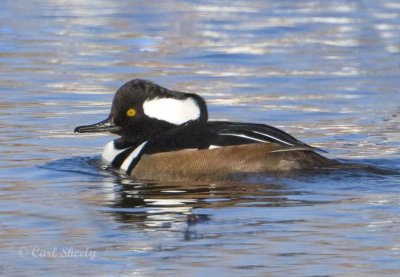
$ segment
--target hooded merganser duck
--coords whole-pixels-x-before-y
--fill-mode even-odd
[[[107,119],[95,124],[76,127],[74,131],[79,133],[98,132],[110,132],[120,137],[105,146],[102,158],[114,167],[137,179],[148,180],[217,180],[241,173],[290,171],[296,169],[309,169],[330,167],[339,164],[315,152],[320,149],[308,145],[298,140],[284,131],[268,125],[260,124],[219,121],[208,121],[208,113],[205,101],[198,94],[186,93],[167,89],[149,81],[137,79],[128,82],[118,89],[114,97],[110,113]]]

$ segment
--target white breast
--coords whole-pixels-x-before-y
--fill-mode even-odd
[[[102,155],[103,161],[104,159],[107,163],[111,164],[113,161],[117,156],[128,148],[120,149],[116,149],[114,144],[114,140],[105,145]],[[130,165],[133,161],[136,158],[140,155],[141,151],[145,145],[146,145],[147,141],[145,141],[137,147],[131,150],[132,151],[129,155],[124,161],[120,167],[121,170],[127,171]]]
[[[107,143],[104,148],[103,150],[102,157],[105,161],[111,164],[115,157],[119,154],[125,150],[126,149],[116,149],[114,145],[114,141],[110,141],[112,142]]]
[[[183,99],[165,98],[154,98],[156,99],[146,100],[143,105],[144,112],[147,116],[179,125],[191,120],[197,120],[200,116],[200,109],[198,105],[194,99],[190,98]]]

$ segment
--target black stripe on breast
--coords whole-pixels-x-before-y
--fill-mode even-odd
[[[145,142],[138,146],[133,148],[131,152],[130,150],[130,154],[134,153],[133,152],[138,150],[139,147],[140,149],[137,154],[136,157],[133,158],[128,167],[126,171],[126,174],[130,176],[131,173],[134,168],[138,163],[140,161],[141,157],[145,151],[146,147],[148,142],[146,140]]]
[[[128,148],[116,156],[113,160],[111,164],[114,168],[120,168],[123,163],[125,160],[132,152],[135,148],[134,147],[130,147]]]

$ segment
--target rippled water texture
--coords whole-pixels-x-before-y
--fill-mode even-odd
[[[400,276],[400,168],[399,103],[400,3],[392,0],[336,1],[127,1],[93,0],[20,1],[2,0],[0,4],[0,150],[2,154],[0,174],[0,275],[9,276],[45,275],[142,276],[298,276]],[[284,129],[307,143],[327,150],[329,157],[370,165],[375,169],[294,173],[288,176],[249,176],[243,182],[191,183],[142,183],[120,176],[102,165],[99,155],[103,146],[114,137],[107,135],[79,135],[72,132],[75,126],[99,121],[106,118],[115,89],[131,78],[146,78],[169,88],[202,94],[208,102],[211,118],[265,123]]]

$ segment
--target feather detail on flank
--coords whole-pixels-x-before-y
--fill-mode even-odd
[[[284,140],[278,138],[274,136],[266,134],[261,132],[256,131],[252,131],[250,132],[245,133],[247,134],[235,133],[221,133],[218,135],[229,136],[234,136],[243,138],[259,142],[268,143],[275,141],[280,143],[285,144],[289,146],[293,146],[295,145]],[[255,135],[253,138],[252,133]],[[255,136],[258,135],[258,138],[256,137]],[[265,137],[265,139],[261,138],[264,137]]]
[[[269,141],[265,140],[258,139],[256,138],[241,134],[227,133],[221,133],[218,135],[227,136],[232,136],[239,137],[251,140],[260,142],[269,143]]]
[[[273,150],[269,153],[287,152],[292,151],[314,151],[315,149],[311,147],[289,147],[287,148],[275,150]]]
[[[155,98],[153,99],[144,101],[143,106],[144,113],[149,117],[169,122],[173,124],[180,125],[184,123],[189,121],[198,119],[200,116],[200,109],[196,101],[192,98],[181,99],[167,98]]]
[[[209,149],[212,149],[221,148],[221,146],[215,145],[211,145],[210,144]]]
[[[287,145],[293,146],[294,145],[286,141],[282,140],[270,135],[263,133],[255,131],[252,132],[266,137],[267,137],[280,142]]]

